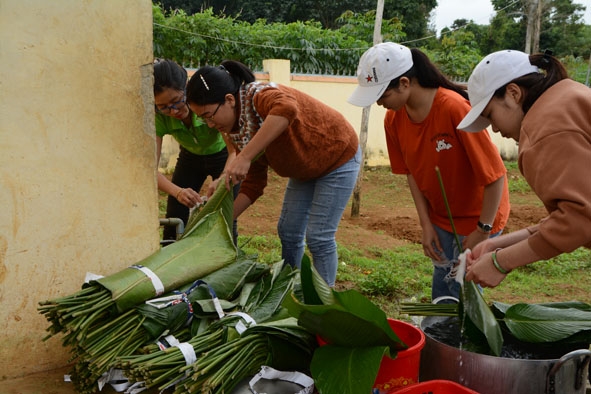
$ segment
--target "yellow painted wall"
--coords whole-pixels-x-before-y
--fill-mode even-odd
[[[357,84],[357,79],[353,77],[290,74],[290,65],[289,60],[277,59],[268,59],[263,61],[264,73],[256,73],[257,80],[264,81],[268,80],[295,88],[308,94],[322,101],[342,113],[355,129],[359,135],[361,130],[362,108],[351,105],[346,100],[353,92]],[[383,125],[383,121],[386,111],[383,107],[373,104],[370,109],[365,156],[365,164],[369,166],[389,166],[388,155]],[[178,144],[173,139],[163,140],[163,147],[161,165],[164,171],[171,171],[174,167],[178,153]],[[493,133],[489,128],[489,133],[504,159],[517,159],[517,146],[514,141],[502,137],[497,133]],[[189,70],[190,75],[195,70]]]
[[[332,107],[343,114],[359,135],[361,127],[362,108],[351,105],[346,100],[353,92],[357,85],[357,79],[353,77],[329,76],[318,76],[289,74],[289,60],[270,59],[263,62],[263,67],[266,74],[257,75],[261,81],[265,79],[292,87],[306,93]],[[382,107],[372,104],[370,114],[365,152],[366,164],[370,166],[389,165],[388,157],[383,126],[383,120],[386,110]]]
[[[124,268],[157,250],[159,246],[157,193],[155,173],[155,144],[152,81],[152,3],[148,0],[0,0],[0,326],[0,380],[64,366],[69,356],[59,336],[42,343],[48,323],[36,310],[39,301],[70,294],[79,289],[87,271],[108,275]]]

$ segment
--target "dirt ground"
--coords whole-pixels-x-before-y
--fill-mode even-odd
[[[415,208],[406,181],[406,177],[390,173],[389,168],[365,168],[360,183],[360,208],[358,217],[351,217],[351,205],[346,209],[337,234],[337,242],[342,245],[361,248],[370,247],[391,247],[408,243],[421,243],[421,230]],[[257,235],[274,233],[280,211],[286,179],[272,174],[264,195],[238,219],[240,235]],[[511,195],[511,213],[505,232],[514,231],[536,223],[546,215],[546,211],[534,194],[530,192]]]

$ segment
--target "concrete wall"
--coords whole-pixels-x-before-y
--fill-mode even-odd
[[[111,275],[157,250],[159,246],[157,191],[155,175],[155,144],[152,81],[152,3],[148,0],[51,0],[0,0],[0,219],[0,380],[64,366],[69,356],[59,336],[42,343],[48,323],[37,311],[38,302],[75,292],[79,289],[87,271]]]
[[[288,60],[278,59],[269,59],[263,61],[264,73],[256,73],[257,80],[264,81],[269,80],[298,89],[324,102],[342,113],[353,126],[359,135],[361,128],[362,108],[351,105],[346,100],[352,93],[357,85],[357,80],[353,77],[305,75],[297,74],[290,74],[290,65]],[[386,111],[383,107],[373,104],[370,109],[365,157],[365,164],[369,166],[389,166],[387,149],[383,125],[383,121]],[[163,171],[171,171],[174,167],[178,153],[178,144],[171,138],[163,141],[163,147],[160,164]],[[489,130],[490,135],[504,159],[513,159],[517,158],[517,146],[513,140],[507,139]],[[195,70],[189,70],[190,76]]]

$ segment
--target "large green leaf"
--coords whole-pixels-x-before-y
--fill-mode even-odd
[[[164,286],[164,293],[174,290],[236,261],[237,253],[227,223],[221,211],[217,210],[207,215],[202,219],[194,236],[184,238],[160,250],[135,264],[149,268],[160,280]],[[155,288],[151,279],[138,269],[129,268],[96,281],[110,291],[119,312],[125,311],[155,296]]]
[[[483,298],[481,292],[473,282],[468,281],[463,283],[460,304],[460,312],[463,312],[459,318],[468,318],[473,325],[484,335],[493,355],[500,356],[503,343],[503,338],[501,329],[493,313]],[[471,332],[467,331],[468,335]]]
[[[583,302],[577,301],[566,301],[564,302],[554,302],[534,304],[532,305],[538,305],[545,306],[550,308],[563,309],[575,309],[583,311],[587,311],[591,312],[591,305]],[[502,302],[493,301],[491,308],[500,319],[504,318],[506,311],[514,304],[500,303]]]
[[[325,305],[308,305],[297,299],[293,293],[285,298],[284,305],[294,317],[298,318],[299,323],[331,344],[352,347],[375,346],[388,346],[393,353],[407,347],[396,335],[388,323],[386,313],[361,294],[354,290],[339,292],[329,288],[314,268],[306,262],[302,260],[302,287],[305,288],[311,285],[306,278],[316,277],[321,279],[312,281],[319,295],[324,293],[327,287],[331,295],[319,296]],[[311,274],[306,272],[311,270]]]
[[[257,304],[247,304],[245,311],[250,314],[255,321],[265,321],[271,318],[282,306],[283,300],[294,287],[296,276],[293,270],[290,266],[284,266],[281,262],[274,265],[272,271],[272,275],[268,275],[264,280],[260,280],[258,284],[266,285],[269,288],[264,290],[262,297],[258,297]],[[272,279],[269,283],[265,280],[268,278]]]
[[[194,210],[188,218],[186,227],[181,239],[195,235],[199,236],[199,233],[195,234],[195,229],[199,227],[199,223],[208,215],[216,211],[221,211],[227,224],[233,224],[233,193],[226,189],[223,177],[218,183],[216,190],[204,205],[198,209]],[[227,230],[231,237],[231,226],[227,226]]]
[[[367,347],[353,348],[328,345],[318,348],[314,353],[311,365],[311,371],[314,378],[315,384],[320,394],[366,394],[371,393],[382,359],[388,348],[384,346],[380,347]]]
[[[536,343],[553,342],[563,340],[582,331],[591,331],[591,311],[574,308],[564,308],[564,304],[557,307],[546,306],[539,304],[516,304],[507,309],[504,320],[511,333],[517,338],[523,341]]]
[[[300,272],[303,296],[304,296],[304,302],[309,305],[332,304],[334,301],[332,292],[329,286],[313,267],[309,257],[304,254],[301,264],[301,268]]]
[[[301,273],[302,286],[305,300],[312,300],[315,304],[310,305],[297,298],[294,292],[285,298],[283,305],[293,316],[298,318],[298,324],[322,338],[327,344],[318,348],[314,353],[311,371],[318,391],[322,394],[366,394],[370,392],[375,381],[384,353],[388,353],[391,358],[395,358],[398,350],[406,349],[407,345],[402,342],[391,328],[384,312],[361,294],[353,290],[338,292],[328,287],[308,260],[303,259]]]
[[[317,307],[305,308],[300,314],[298,320],[299,324],[318,335],[325,341],[330,344],[351,348],[381,346],[388,346],[391,350],[391,356],[395,357],[397,350],[403,350],[408,347],[401,341],[390,327],[385,328],[374,321],[364,319],[346,310],[333,306],[321,306]]]

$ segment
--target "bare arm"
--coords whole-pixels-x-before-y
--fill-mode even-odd
[[[407,179],[411,193],[419,218],[420,223],[422,230],[422,242],[424,253],[426,256],[436,260],[440,260],[443,258],[436,252],[435,248],[441,251],[443,250],[440,243],[439,239],[429,218],[429,212],[428,203],[422,192],[420,190],[412,175],[407,175]]]
[[[201,202],[201,197],[197,192],[190,188],[181,188],[173,183],[165,176],[158,171],[157,172],[157,177],[158,189],[176,198],[181,203],[189,208],[194,207],[199,202]],[[157,167],[160,161],[162,145],[162,137],[156,137],[157,151],[157,158],[156,163]]]
[[[495,287],[503,280],[510,271],[520,266],[523,266],[542,259],[534,252],[529,245],[528,239],[531,234],[527,229],[523,229],[505,236],[491,239],[492,251],[496,250],[496,259],[498,264],[501,268],[501,271],[494,265],[492,257],[493,252],[489,251],[490,245],[485,253],[474,255],[468,255],[466,280],[472,281],[484,287]],[[507,273],[501,273],[502,269]]]
[[[245,194],[239,193],[235,200],[234,199],[233,212],[234,219],[238,218],[252,203],[252,202]]]
[[[492,224],[497,214],[498,209],[503,194],[506,174],[491,183],[485,186],[483,194],[482,208],[479,219],[481,223]],[[487,239],[490,234],[483,232],[479,228],[475,228],[463,241],[463,245],[464,249],[469,248],[474,248],[479,243]]]
[[[210,183],[207,192],[207,197],[209,197],[214,193],[221,178],[225,175],[225,181],[227,189],[231,191],[231,186],[229,182],[229,179],[227,175],[227,169],[229,165],[236,157],[237,153],[235,148],[231,141],[226,133],[221,133],[223,139],[224,139],[228,152],[228,156],[223,170],[219,178],[214,180]]]
[[[269,115],[264,121],[261,127],[253,138],[226,168],[226,173],[234,185],[245,178],[248,172],[251,163],[259,154],[265,150],[267,146],[286,130],[289,124],[289,119],[280,116]]]

